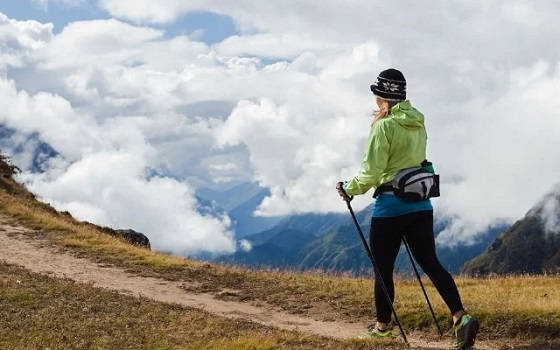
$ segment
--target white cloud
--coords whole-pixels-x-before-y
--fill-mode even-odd
[[[195,2],[189,1],[189,2],[169,0],[152,1],[146,0],[138,0],[132,3],[131,2],[107,0],[98,0],[99,6],[103,8],[116,17],[129,19],[137,21],[144,21],[154,23],[167,23],[175,20],[189,11],[197,8]]]
[[[560,176],[560,169],[556,160],[560,158],[560,141],[556,135],[560,132],[560,120],[556,116],[560,106],[552,94],[560,88],[560,69],[539,61],[532,66],[511,71],[509,92],[492,102],[482,98],[478,101],[473,101],[467,114],[468,122],[460,124],[467,130],[455,130],[454,134],[465,134],[471,137],[465,141],[469,147],[463,150],[460,144],[448,150],[439,150],[443,159],[450,159],[456,151],[461,155],[460,160],[455,169],[446,169],[441,172],[463,178],[459,183],[447,183],[444,187],[444,195],[439,201],[438,206],[442,211],[458,217],[460,227],[450,228],[437,238],[442,242],[451,239],[457,240],[459,244],[472,239],[473,233],[481,230],[490,225],[495,218],[518,219],[541,198],[543,194],[548,192]]]
[[[159,38],[163,35],[162,31],[144,27],[137,27],[112,19],[107,20],[97,20],[74,22],[66,26],[60,34],[55,36],[51,44],[44,49],[44,66],[49,69],[67,67],[74,67],[79,63],[94,63],[99,66],[128,62],[143,51],[141,45]]]
[[[533,5],[535,4],[528,1],[514,1],[503,5],[502,9],[505,16],[513,22],[525,25],[529,27],[534,27],[538,25],[538,14]]]
[[[47,45],[52,38],[52,33],[53,25],[49,23],[45,24],[33,20],[25,21],[18,21],[11,19],[0,12],[0,72],[5,70],[6,65],[17,66],[22,66],[26,60],[31,59],[32,53],[37,50]]]
[[[261,85],[260,94],[267,97],[256,101],[241,100],[222,127],[218,129],[217,140],[222,146],[243,144],[248,147],[255,178],[262,186],[271,189],[271,195],[265,199],[259,208],[258,215],[281,215],[314,211],[326,212],[340,210],[341,204],[333,188],[337,180],[350,175],[355,167],[352,163],[359,164],[362,141],[367,135],[362,132],[364,125],[369,126],[371,119],[370,111],[371,95],[357,93],[355,81],[374,74],[375,69],[380,66],[380,61],[376,56],[377,50],[375,44],[365,44],[341,54],[329,65],[317,68],[317,75],[305,73],[288,65],[274,65],[262,70],[262,75],[267,78],[264,83],[274,80],[275,86]],[[357,67],[356,61],[370,65]],[[347,66],[336,70],[335,66]],[[310,67],[305,68],[309,71],[315,71]]]
[[[476,232],[491,226],[497,218],[518,219],[546,191],[551,179],[558,178],[558,110],[555,94],[559,87],[560,50],[550,45],[560,33],[560,27],[554,25],[558,5],[551,2],[537,6],[527,2],[439,1],[427,6],[416,1],[389,3],[323,1],[320,7],[310,1],[256,2],[141,0],[133,2],[101,0],[97,3],[114,16],[145,24],[133,25],[114,20],[80,22],[69,25],[58,35],[37,22],[33,26],[40,35],[28,45],[18,45],[3,62],[9,67],[20,66],[20,70],[6,70],[16,83],[3,82],[3,93],[15,101],[11,116],[30,102],[45,105],[25,120],[7,117],[12,126],[22,130],[38,130],[77,162],[93,153],[132,149],[131,154],[142,153],[147,168],[198,184],[241,179],[249,174],[272,192],[259,207],[259,214],[272,215],[298,212],[344,210],[333,189],[335,181],[356,175],[374,104],[368,87],[380,70],[392,66],[402,69],[410,82],[408,92],[413,104],[425,113],[429,137],[429,154],[443,178],[443,197],[435,201],[438,213],[455,217],[453,224],[439,239],[453,245],[471,241]],[[232,17],[241,32],[213,46],[194,41],[194,37],[167,38],[163,29],[150,29],[149,23],[170,23],[195,10],[208,11]],[[82,140],[67,140],[56,127],[37,125],[39,116],[65,124],[65,134],[80,133]],[[111,136],[111,146],[106,148],[103,137],[111,120],[121,126]],[[92,216],[103,216],[89,207],[76,207]],[[0,41],[4,46],[16,41],[11,33]],[[27,35],[9,26],[19,39]],[[363,195],[361,206],[372,200]],[[232,162],[239,166],[219,167]]]
[[[251,250],[252,249],[252,245],[250,241],[243,239],[239,241],[240,248],[244,251],[247,252]]]
[[[234,251],[235,247],[232,234],[228,229],[230,222],[228,217],[214,217],[202,215],[196,211],[197,205],[192,187],[173,179],[164,177],[146,177],[145,170],[147,165],[142,157],[131,152],[112,151],[96,153],[85,157],[71,165],[63,174],[51,178],[48,173],[38,176],[23,175],[23,179],[28,180],[30,189],[51,200],[54,206],[61,210],[68,210],[79,219],[90,220],[102,225],[107,225],[117,228],[131,228],[147,234],[154,249],[166,251],[181,255],[189,255],[204,251],[219,253]]]
[[[552,190],[545,194],[536,206],[529,211],[528,216],[537,216],[542,220],[543,228],[546,235],[556,235],[560,234],[560,184],[556,184]]]
[[[73,7],[81,5],[87,2],[85,1],[87,0],[31,0],[31,2],[41,7],[46,10],[47,9],[48,9],[49,4],[61,4],[66,6]]]
[[[216,50],[221,54],[227,56],[238,56],[249,55],[267,58],[288,59],[293,59],[297,57],[305,51],[325,52],[332,51],[344,46],[344,44],[340,44],[327,41],[319,41],[314,38],[301,33],[288,33],[279,35],[275,35],[270,33],[259,33],[251,35],[237,35],[231,36],[216,45]]]
[[[191,183],[157,173],[165,172],[167,160],[173,163],[166,168],[172,169],[178,161],[187,160],[194,155],[184,155],[199,148],[209,149],[213,119],[190,117],[174,112],[178,99],[171,97],[176,85],[165,82],[168,76],[165,72],[151,71],[152,67],[129,67],[125,62],[138,54],[133,45],[166,45],[156,41],[161,35],[160,31],[134,27],[114,20],[73,23],[58,35],[43,35],[42,43],[33,47],[22,73],[13,80],[0,77],[0,94],[4,107],[0,112],[0,125],[17,131],[17,135],[34,135],[54,148],[60,155],[44,164],[48,170],[40,175],[26,171],[20,176],[30,189],[61,210],[68,210],[77,218],[120,228],[131,228],[147,234],[154,248],[184,255],[196,254],[202,251],[217,253],[234,251],[235,245],[228,216],[214,216],[200,214]],[[53,74],[43,86],[47,91],[30,93],[18,86],[18,80],[27,75]],[[3,40],[8,43],[23,35],[18,30],[25,32],[27,28],[16,21],[11,20],[6,23],[11,26]],[[155,114],[147,115],[128,115],[128,110],[136,104],[139,111],[142,104]],[[14,54],[27,53],[28,47],[14,47]],[[32,153],[19,158],[30,167]],[[177,48],[177,38],[167,42],[169,48]],[[15,65],[7,63],[7,76]],[[176,153],[182,147],[181,159]],[[79,48],[79,55],[70,53]],[[191,47],[205,47],[196,44]],[[36,147],[29,147],[30,153]]]
[[[98,123],[86,116],[76,114],[62,97],[42,93],[34,96],[29,96],[23,92],[17,93],[13,83],[0,80],[0,94],[8,107],[0,113],[0,122],[9,127],[28,133],[37,132],[41,138],[57,149],[66,161],[54,161],[48,172],[38,175],[25,172],[21,177],[31,190],[45,198],[60,210],[68,210],[78,218],[109,226],[131,228],[146,233],[150,239],[154,248],[184,255],[194,254],[200,251],[221,252],[231,252],[235,248],[232,234],[229,230],[230,223],[228,217],[214,217],[198,214],[193,187],[165,176],[148,176],[149,162],[157,153],[148,143],[142,129],[143,123],[125,118],[114,118]]]
[[[4,103],[4,107],[0,112],[0,122],[8,127],[26,133],[39,132],[42,140],[48,143],[64,155],[71,161],[78,160],[82,155],[103,147],[101,131],[94,126],[94,121],[89,115],[82,115],[78,117],[68,101],[58,96],[44,92],[32,96],[23,91],[17,91],[15,83],[4,79],[0,79],[0,97]]]
[[[241,142],[248,147],[256,179],[261,186],[270,188],[271,195],[264,200],[257,211],[258,215],[284,215],[293,213],[338,211],[341,206],[334,188],[336,181],[341,178],[343,173],[350,174],[347,168],[347,158],[349,154],[358,162],[356,142],[345,142],[354,132],[358,132],[359,126],[350,124],[347,118],[335,116],[326,111],[313,115],[294,110],[289,105],[279,106],[270,100],[264,99],[256,103],[241,100],[218,134],[218,141],[224,146],[237,144]],[[363,119],[366,123],[370,119],[365,113]],[[315,106],[321,108],[310,101],[308,107]]]
[[[560,231],[560,202],[557,197],[550,197],[545,203],[543,209],[542,216],[543,216],[545,232],[548,234],[558,234]]]

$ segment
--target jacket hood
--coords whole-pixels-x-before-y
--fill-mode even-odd
[[[424,118],[423,114],[414,108],[408,99],[399,103],[392,107],[390,111],[390,115],[391,119],[395,120],[397,123],[405,128],[411,129],[424,128]]]

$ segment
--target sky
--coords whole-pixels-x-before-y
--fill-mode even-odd
[[[3,142],[4,149],[24,171],[20,177],[29,188],[58,209],[68,210],[78,218],[109,226],[132,228],[148,234],[154,248],[184,255],[202,252],[225,253],[236,249],[229,217],[202,211],[194,193],[201,187],[217,188],[250,180],[271,190],[254,214],[270,216],[344,211],[333,185],[357,174],[375,103],[368,88],[380,71],[393,66],[406,76],[408,99],[427,117],[428,155],[442,178],[442,197],[433,201],[437,215],[453,218],[452,223],[437,239],[441,245],[471,244],[479,234],[502,220],[510,222],[523,216],[560,178],[559,60],[560,50],[556,44],[560,28],[554,24],[560,5],[549,1],[497,1],[437,0],[427,4],[416,1],[340,1],[284,1],[273,2],[205,0],[120,1],[116,0],[5,0],[0,3],[0,124],[11,131]],[[355,200],[356,207],[363,207],[373,200],[368,194]],[[36,157],[47,145],[57,156]]]

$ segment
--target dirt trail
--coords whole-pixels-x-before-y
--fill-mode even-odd
[[[0,261],[22,266],[31,271],[62,278],[68,278],[81,283],[91,283],[96,287],[111,289],[127,295],[140,296],[167,303],[173,303],[204,310],[213,314],[229,318],[245,319],[261,324],[287,330],[294,330],[337,339],[348,339],[356,337],[365,330],[366,325],[361,323],[350,323],[342,321],[319,321],[307,317],[290,314],[271,307],[255,306],[248,303],[218,300],[210,294],[201,294],[190,293],[181,288],[187,283],[167,281],[162,279],[137,276],[126,272],[122,269],[98,264],[86,259],[76,257],[68,253],[61,252],[48,245],[42,244],[40,240],[33,240],[21,234],[30,230],[14,223],[12,219],[0,213]],[[412,347],[419,349],[449,349],[450,339],[439,341],[428,341],[414,335],[409,335]],[[492,342],[478,343],[476,349],[497,349],[499,345]]]

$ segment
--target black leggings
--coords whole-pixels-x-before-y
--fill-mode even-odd
[[[455,283],[452,277],[443,267],[438,260],[436,255],[433,228],[433,211],[422,211],[396,217],[380,218],[372,218],[370,230],[370,246],[375,257],[378,268],[390,294],[391,300],[394,300],[394,292],[393,273],[394,265],[401,243],[403,235],[407,238],[411,252],[423,271],[428,275],[450,310],[452,314],[463,309],[459,294]],[[388,323],[391,319],[391,310],[382,289],[380,282],[376,275],[374,288],[377,322]]]

